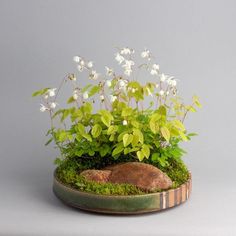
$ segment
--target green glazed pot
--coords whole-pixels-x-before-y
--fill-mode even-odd
[[[66,204],[83,210],[94,212],[110,214],[137,214],[153,212],[162,210],[170,208],[178,205],[184,202],[189,198],[191,191],[192,182],[191,177],[188,181],[177,188],[166,191],[141,195],[130,195],[126,196],[114,195],[102,195],[80,191],[67,186],[58,180],[55,174],[55,171],[54,176],[53,191],[56,196]]]

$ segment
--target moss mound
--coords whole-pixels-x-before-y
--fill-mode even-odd
[[[56,175],[59,180],[66,185],[78,190],[93,193],[107,195],[134,195],[145,194],[147,193],[135,186],[128,184],[99,183],[85,180],[85,178],[79,175],[82,170],[89,169],[99,169],[103,168],[108,165],[117,163],[122,162],[118,160],[112,163],[101,162],[100,163],[98,159],[97,162],[88,161],[88,158],[82,158],[80,159],[76,158],[72,158],[64,161],[60,163],[57,170]],[[165,167],[160,166],[147,160],[146,163],[151,164],[155,166],[161,170],[169,176],[173,182],[172,188],[176,188],[186,182],[189,178],[189,173],[187,168],[183,161],[179,161],[173,160],[169,165]],[[158,189],[154,192],[161,192],[162,190]]]

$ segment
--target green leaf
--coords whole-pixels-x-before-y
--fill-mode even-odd
[[[124,147],[128,146],[132,141],[133,139],[133,135],[131,134],[125,134],[123,137],[123,141]]]
[[[160,156],[160,154],[158,153],[153,153],[151,157],[151,159],[154,163],[158,162],[158,160]]]
[[[45,144],[45,146],[49,145],[53,140],[53,137],[51,137]]]
[[[92,88],[92,84],[89,84],[85,86],[81,91],[83,93],[87,91],[91,86]]]
[[[188,141],[189,140],[185,134],[181,131],[179,131],[179,134],[183,141]]]
[[[151,119],[149,123],[150,128],[153,133],[156,134],[158,133],[159,129],[159,124],[157,123],[158,122],[153,119]]]
[[[101,114],[101,120],[108,128],[111,124],[111,121],[114,120],[114,119],[110,112],[105,110],[101,110],[99,113]]]
[[[144,141],[144,137],[142,132],[138,129],[134,129],[133,134],[137,136],[138,136],[139,141],[142,145]]]
[[[142,152],[147,159],[149,158],[150,154],[150,149],[148,145],[144,144],[143,144],[141,152]]]
[[[75,102],[75,100],[72,95],[67,101],[67,105],[68,104]]]
[[[185,127],[181,121],[177,120],[173,120],[173,125],[178,129],[182,131],[185,131]]]
[[[124,117],[129,116],[133,113],[133,109],[131,107],[127,107],[122,110],[122,114],[120,114]]]
[[[159,114],[163,116],[166,116],[167,113],[166,108],[165,106],[160,106],[158,110]]]
[[[92,138],[90,134],[85,133],[81,135],[90,142],[92,142]]]
[[[94,138],[98,138],[96,137],[100,136],[101,132],[102,132],[102,128],[99,124],[95,124],[92,129],[91,133]]]
[[[116,126],[113,125],[109,126],[109,127],[107,131],[107,135],[110,135],[114,133],[118,130],[118,126],[114,125]]]
[[[88,95],[90,97],[94,95],[100,91],[101,89],[102,88],[98,85],[96,85],[92,87],[89,92]]]
[[[101,156],[102,157],[103,157],[108,154],[109,150],[110,152],[110,147],[108,145],[104,145],[100,148],[99,153]]]
[[[79,134],[83,135],[85,132],[85,126],[83,124],[79,123],[78,123],[76,127],[77,131],[78,129]]]
[[[170,138],[170,133],[167,127],[163,126],[163,128],[162,126],[160,130],[163,137],[164,137],[167,142],[169,142]]]
[[[200,108],[202,108],[202,106],[200,102],[198,97],[196,95],[194,96],[193,97],[193,101],[196,106]]]
[[[140,162],[141,161],[144,159],[144,155],[143,152],[139,151],[137,152],[137,156]]]
[[[133,134],[133,138],[131,143],[133,147],[137,146],[137,145],[139,141],[139,136],[137,134]]]
[[[138,128],[140,127],[140,123],[134,120],[132,120],[131,123],[133,127]]]
[[[196,109],[192,106],[186,106],[186,109],[191,112],[196,112]]]
[[[68,117],[70,113],[70,109],[64,109],[62,112],[61,122],[62,122]]]
[[[119,145],[113,150],[112,155],[113,157],[122,152],[124,149],[123,145]]]
[[[44,95],[50,88],[45,88],[34,92],[32,95],[32,97],[35,97],[40,95]]]
[[[109,141],[113,142],[115,138],[115,135],[113,134],[109,137]]]

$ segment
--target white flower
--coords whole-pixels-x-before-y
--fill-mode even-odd
[[[169,91],[168,92],[167,90],[166,95],[169,95]]]
[[[117,96],[111,95],[110,96],[110,102],[113,102],[117,100]]]
[[[151,75],[157,75],[159,72],[159,65],[155,64],[153,64],[152,67],[151,72],[150,70]]]
[[[73,95],[73,99],[76,100],[77,100],[79,96],[77,95],[79,94],[75,93]]]
[[[161,74],[160,79],[161,82],[165,82],[167,80],[167,76],[163,74]]]
[[[132,93],[135,93],[136,89],[134,88],[132,88]]]
[[[77,67],[80,72],[82,72],[85,67],[85,61],[84,60],[80,60],[79,65]]]
[[[89,96],[87,91],[86,90],[83,94],[83,99],[88,99]]]
[[[128,76],[130,76],[132,72],[132,69],[125,69],[124,74]]]
[[[159,84],[157,82],[155,86],[157,89],[159,86]]]
[[[48,110],[48,108],[42,104],[39,105],[41,105],[40,110],[42,112],[46,112],[44,111]]]
[[[44,97],[44,99],[48,99],[49,95],[48,97],[48,94],[45,94]]]
[[[158,73],[158,71],[153,69],[151,69],[150,74],[153,75],[157,75]]]
[[[74,56],[73,59],[74,62],[79,63],[81,59],[79,56]]]
[[[159,70],[159,68],[160,68],[158,64],[153,64],[152,67],[154,70]]]
[[[99,74],[94,70],[92,70],[89,76],[90,79],[97,80],[99,76]]]
[[[162,90],[160,90],[159,94],[162,96],[166,93]]]
[[[50,104],[50,108],[53,109],[55,109],[57,105],[55,102],[51,102]]]
[[[125,60],[123,56],[122,56],[118,53],[116,53],[115,56],[116,61],[120,62],[118,63],[120,64]]]
[[[119,86],[122,87],[126,87],[127,86],[127,82],[126,81],[121,79],[120,81],[119,79]]]
[[[79,65],[77,67],[80,72],[82,72],[84,68],[83,66]]]
[[[90,70],[93,66],[93,63],[94,62],[90,61],[87,63],[87,66]]]
[[[85,61],[83,60],[81,60],[80,63],[81,66],[85,66]]]
[[[106,66],[105,69],[106,69],[106,73],[109,77],[110,76],[114,75],[114,73],[113,69],[110,68]]]
[[[141,53],[141,57],[144,58],[150,58],[150,51],[146,49],[142,52]]]
[[[106,83],[107,87],[111,87],[112,83],[111,80],[106,80]]]
[[[125,60],[125,64],[121,67],[130,68],[135,64],[134,61],[130,60]]]
[[[50,97],[51,97],[55,96],[55,92],[57,88],[51,88],[53,89],[48,89],[48,91],[47,92]]]
[[[100,95],[100,100],[104,101],[105,97],[104,99],[104,95]]]
[[[127,126],[126,125],[128,124],[127,120],[123,120],[122,124],[123,122],[123,125]]]
[[[173,79],[175,77],[170,77],[167,82],[168,82],[168,84],[172,87],[176,87],[177,83],[177,81]]]
[[[121,48],[120,54],[123,55],[131,55],[129,54],[134,53],[134,50],[127,47],[126,47],[122,49]]]

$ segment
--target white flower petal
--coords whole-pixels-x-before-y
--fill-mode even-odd
[[[55,102],[51,102],[50,104],[50,108],[53,109],[55,109],[57,105]]]
[[[123,120],[122,124],[126,126],[128,124],[127,120]]]
[[[90,61],[87,63],[87,66],[90,70],[93,66],[93,63],[94,62]]]
[[[74,56],[73,59],[74,62],[79,63],[81,59],[79,56]]]
[[[39,105],[41,105],[40,110],[42,112],[46,112],[44,111],[48,110],[48,108],[42,104]]]
[[[51,97],[55,96],[56,93],[55,92],[57,88],[51,88],[53,89],[48,89],[47,94]]]
[[[75,93],[73,95],[73,99],[76,100],[77,100],[79,96],[77,95],[79,94]]]
[[[114,75],[114,73],[113,69],[110,68],[106,66],[105,65],[106,73],[109,77],[110,76]]]

